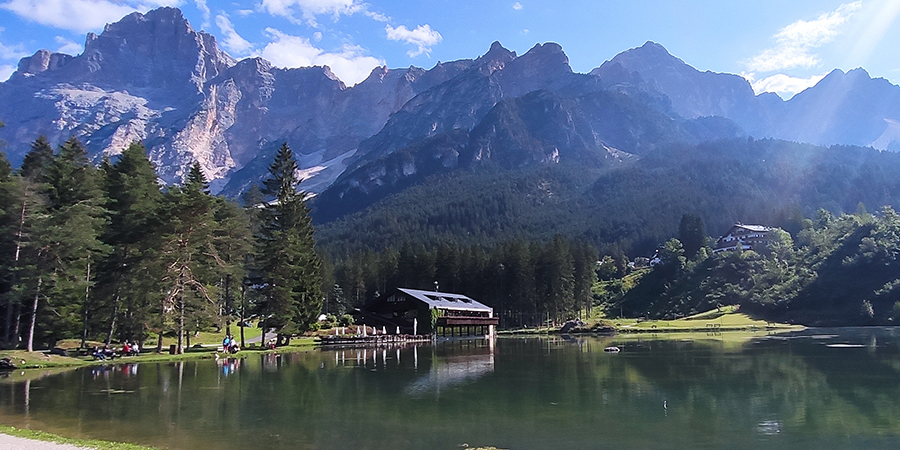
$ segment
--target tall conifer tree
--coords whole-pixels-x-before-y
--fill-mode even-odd
[[[209,287],[217,280],[216,266],[219,259],[212,241],[216,227],[213,211],[213,198],[209,195],[207,182],[197,162],[192,167],[183,186],[170,190],[166,197],[165,233],[162,238],[162,262],[164,289],[166,293],[161,312],[171,312],[177,337],[177,353],[183,353],[185,345],[184,339],[189,317],[203,314],[213,307],[214,299]]]
[[[6,312],[4,344],[8,347],[16,347],[21,341],[20,325],[26,298],[39,299],[41,295],[40,286],[42,280],[37,271],[43,253],[37,236],[41,221],[45,217],[46,199],[46,176],[53,159],[54,151],[45,137],[41,136],[33,143],[18,173],[15,197],[16,201],[11,238],[13,242],[8,256],[11,262],[12,289],[8,297]]]
[[[103,297],[106,302],[96,311],[105,324],[107,342],[116,334],[120,339],[142,342],[146,338],[154,307],[160,304],[162,296],[159,280],[162,276],[155,261],[159,258],[161,191],[153,166],[147,157],[145,148],[140,142],[133,142],[120,156],[113,165],[106,162],[102,165],[106,195],[109,200],[110,223],[104,240],[112,246],[113,250],[106,262],[103,272]]]
[[[41,224],[38,234],[40,261],[37,265],[38,287],[31,306],[32,317],[27,340],[27,349],[32,351],[35,331],[39,319],[44,339],[54,340],[83,335],[85,323],[84,317],[90,301],[90,292],[96,274],[96,262],[104,258],[108,248],[100,239],[105,223],[106,212],[101,191],[98,186],[96,169],[91,165],[84,147],[74,136],[64,143],[45,173],[47,205],[47,215]],[[39,301],[42,293],[47,293],[48,309],[39,314]]]
[[[292,334],[307,330],[316,320],[322,308],[320,262],[316,252],[312,226],[303,192],[296,191],[301,180],[296,175],[298,167],[291,150],[286,143],[281,146],[269,168],[269,178],[265,181],[263,193],[273,199],[263,208],[258,239],[258,270],[264,282],[262,312],[268,317],[266,326],[277,329],[279,345],[288,343]]]

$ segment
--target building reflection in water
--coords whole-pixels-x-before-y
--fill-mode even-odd
[[[422,375],[404,389],[404,393],[411,396],[421,396],[428,394],[440,395],[441,391],[464,384],[470,383],[490,373],[495,371],[495,337],[487,339],[464,339],[445,342],[433,347],[433,353],[430,367],[427,374]]]

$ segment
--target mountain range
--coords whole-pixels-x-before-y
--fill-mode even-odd
[[[873,147],[880,150],[900,150],[900,88],[861,69],[831,72],[817,84],[786,101],[771,93],[756,95],[745,78],[732,74],[698,71],[653,42],[623,52],[588,73],[574,73],[562,48],[554,43],[538,44],[520,56],[496,42],[478,58],[439,63],[430,69],[378,67],[361,83],[347,87],[327,67],[279,68],[259,57],[237,61],[220,49],[214,37],[192,27],[177,8],[160,8],[144,14],[134,13],[86,37],[83,54],[73,56],[42,50],[20,61],[16,72],[0,86],[0,119],[7,125],[0,133],[12,164],[19,164],[34,138],[45,134],[52,143],[77,135],[96,158],[118,155],[132,140],[143,140],[163,182],[180,183],[193,161],[199,162],[214,191],[235,198],[263,177],[276,149],[286,141],[298,155],[306,190],[318,195],[314,213],[319,222],[340,218],[434,176],[480,167],[507,170],[571,163],[601,171],[625,165],[667,146],[740,138],[772,138],[826,146],[838,144]]]

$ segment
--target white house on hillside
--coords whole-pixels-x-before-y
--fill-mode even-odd
[[[724,251],[736,250],[737,245],[741,245],[742,250],[758,249],[768,247],[770,227],[759,225],[746,225],[737,223],[723,236],[718,239],[714,248],[713,253]]]

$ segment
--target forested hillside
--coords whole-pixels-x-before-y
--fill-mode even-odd
[[[674,317],[687,315],[724,305],[740,305],[742,310],[775,321],[783,321],[812,325],[894,325],[900,318],[900,217],[894,209],[885,207],[873,215],[860,206],[858,213],[836,216],[824,210],[819,211],[814,220],[805,220],[793,239],[789,233],[778,229],[769,234],[770,246],[764,251],[739,250],[714,254],[706,247],[691,258],[686,257],[681,242],[676,239],[667,241],[661,252],[661,262],[632,289],[620,297],[613,299],[605,306],[617,314],[621,311],[627,316]]]
[[[591,243],[606,254],[626,250],[631,256],[650,252],[675,233],[682,214],[689,213],[702,217],[710,234],[719,235],[736,222],[769,224],[797,232],[801,218],[813,216],[820,207],[836,214],[855,211],[857,204],[876,205],[900,204],[900,180],[892,174],[900,173],[900,154],[850,146],[821,147],[774,140],[741,139],[709,141],[697,145],[679,144],[665,145],[638,158],[602,166],[561,162],[503,170],[490,163],[427,178],[418,184],[378,202],[364,211],[317,226],[319,243],[329,254],[348,255],[369,248],[377,250],[398,246],[405,242],[433,247],[441,243],[495,246],[514,239],[547,241],[557,234]]]

